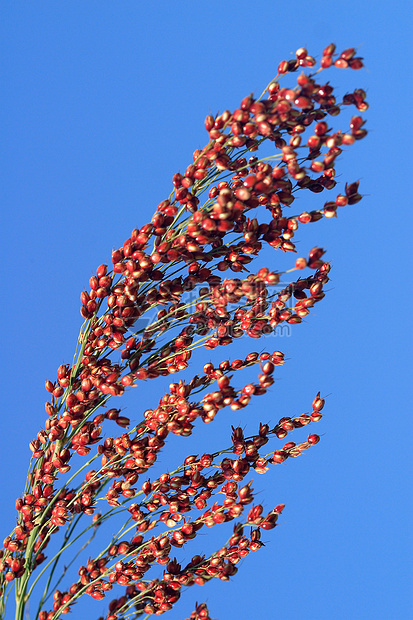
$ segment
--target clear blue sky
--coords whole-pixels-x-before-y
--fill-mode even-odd
[[[0,468],[2,480],[1,524],[4,537],[15,524],[14,500],[22,491],[29,455],[28,444],[44,421],[45,378],[54,379],[57,365],[70,361],[80,324],[79,294],[98,265],[109,260],[112,247],[120,245],[134,227],[147,223],[156,205],[169,194],[172,174],[189,163],[194,149],[205,144],[204,115],[237,107],[245,94],[260,92],[276,72],[277,63],[303,45],[315,56],[333,40],[339,49],[356,45],[368,68],[348,75],[332,70],[331,83],[364,87],[368,93],[368,138],[348,150],[339,166],[343,181],[361,179],[362,203],[342,210],[337,220],[323,221],[298,236],[304,248],[322,245],[333,264],[331,289],[310,319],[295,328],[291,337],[274,342],[289,357],[270,396],[259,399],[244,417],[228,413],[224,426],[277,420],[283,415],[306,412],[317,390],[328,395],[325,418],[313,429],[323,434],[322,442],[311,451],[255,480],[254,487],[269,510],[281,501],[287,505],[279,528],[267,534],[268,546],[247,558],[232,582],[191,588],[167,617],[176,620],[189,616],[196,600],[207,600],[213,619],[232,620],[279,617],[289,620],[394,620],[412,618],[411,587],[411,429],[411,291],[411,70],[412,38],[406,32],[411,17],[410,2],[302,2],[248,1],[171,2],[42,0],[27,2],[4,0],[1,7],[0,30],[3,91],[1,169],[3,299],[0,310],[2,327]],[[139,399],[129,401],[130,414],[157,402],[156,383],[143,386]],[[204,452],[216,431],[201,427],[192,450]],[[92,616],[97,617],[105,607],[96,602]],[[73,618],[81,619],[80,609],[74,609]],[[277,270],[279,254],[271,255]]]

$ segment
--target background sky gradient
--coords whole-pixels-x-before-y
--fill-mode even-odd
[[[0,37],[4,97],[0,107],[3,124],[1,174],[3,298],[0,310],[2,323],[0,464],[2,496],[0,521],[4,538],[15,524],[14,500],[22,493],[29,456],[28,444],[44,423],[45,378],[54,379],[58,365],[71,360],[80,324],[79,296],[99,263],[110,261],[111,248],[120,246],[133,228],[148,222],[157,204],[171,193],[171,175],[191,163],[193,150],[206,143],[205,114],[236,108],[245,94],[259,93],[275,74],[279,60],[291,58],[301,45],[318,57],[327,43],[335,42],[339,51],[356,45],[368,68],[357,72],[330,70],[327,78],[342,91],[359,86],[368,90],[368,137],[340,156],[341,182],[358,180],[365,198],[356,205],[340,210],[339,218],[300,228],[297,237],[305,255],[315,244],[324,247],[333,265],[328,295],[303,324],[294,327],[291,336],[260,342],[259,347],[284,350],[288,361],[277,373],[273,389],[242,412],[225,413],[214,425],[200,425],[189,450],[182,439],[173,437],[174,457],[226,445],[230,424],[256,429],[259,421],[274,423],[282,416],[307,412],[316,393],[328,394],[324,418],[313,430],[323,435],[319,446],[254,480],[254,487],[268,510],[279,503],[287,504],[279,526],[264,537],[267,546],[244,561],[233,581],[191,587],[167,618],[177,620],[189,616],[196,601],[207,600],[213,619],[240,620],[279,617],[289,620],[395,620],[411,618],[411,474],[411,328],[411,161],[412,39],[406,32],[411,15],[410,3],[349,2],[189,1],[16,1],[4,0],[0,12]],[[161,386],[147,382],[127,402],[126,416],[137,417],[162,396]],[[293,257],[274,252],[264,255],[272,270],[293,264]],[[106,603],[87,600],[85,608],[92,619],[102,614]],[[218,529],[208,532],[218,547],[224,540]],[[71,616],[79,620],[86,615],[75,607]],[[227,353],[236,358],[237,344]]]

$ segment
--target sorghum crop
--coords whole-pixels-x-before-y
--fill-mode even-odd
[[[205,361],[202,372],[188,378],[188,368],[196,348],[206,353],[246,336],[255,340],[273,332],[283,323],[290,326],[300,323],[323,298],[330,270],[322,248],[314,247],[306,257],[299,257],[290,271],[308,272],[282,287],[288,273],[263,266],[255,272],[252,265],[265,244],[285,252],[296,252],[294,237],[299,226],[336,216],[341,208],[361,200],[358,181],[347,183],[341,193],[336,193],[336,162],[343,150],[367,135],[361,113],[368,108],[365,91],[357,89],[338,100],[322,73],[330,67],[360,69],[363,65],[354,48],[337,55],[333,43],[324,49],[318,69],[314,58],[302,47],[293,60],[280,62],[277,75],[258,98],[246,95],[237,109],[204,119],[209,139],[205,147],[196,150],[185,172],[174,174],[172,194],[158,205],[151,221],[133,230],[122,246],[112,252],[112,265],[101,264],[80,296],[82,324],[73,363],[59,365],[56,378],[45,382],[47,420],[30,444],[32,456],[24,493],[16,500],[17,526],[5,539],[0,554],[2,618],[9,590],[15,588],[16,618],[21,620],[40,577],[49,576],[37,612],[38,620],[56,620],[70,611],[84,593],[100,601],[114,589],[104,620],[122,620],[130,616],[159,615],[171,609],[184,588],[216,578],[226,581],[236,574],[239,561],[262,546],[261,532],[275,528],[283,503],[266,512],[255,499],[249,472],[264,473],[271,467],[299,455],[320,441],[311,429],[306,441],[296,444],[287,437],[288,433],[321,420],[325,399],[317,392],[308,412],[281,418],[273,428],[261,422],[250,437],[237,426],[221,451],[187,456],[181,464],[150,481],[149,473],[171,433],[184,438],[201,431],[197,418],[209,424],[223,408],[239,411],[271,388],[277,368],[285,362],[281,350],[251,351],[242,358]],[[132,426],[115,402],[127,390],[150,380],[173,375],[167,393]],[[233,532],[226,543],[211,555],[196,555],[184,565],[174,555],[201,531],[233,520]],[[100,539],[101,552],[78,568],[78,578],[63,590],[57,589],[67,570],[62,568],[66,552],[73,558],[80,533]],[[296,207],[300,194],[332,192],[333,197],[312,211]],[[106,540],[100,533],[103,522],[123,514],[123,528]],[[331,127],[346,105],[357,109],[345,131]],[[198,604],[190,620],[210,618],[205,604]],[[247,366],[257,368],[256,381],[238,379]],[[259,157],[262,143],[272,144],[275,154]],[[297,72],[296,86],[283,87],[282,79]],[[58,541],[51,558],[46,558],[48,545],[55,537]],[[118,436],[105,435],[115,423],[121,429]],[[147,573],[160,564],[158,576]],[[76,455],[85,458],[80,467]]]

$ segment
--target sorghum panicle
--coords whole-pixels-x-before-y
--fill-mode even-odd
[[[184,437],[192,435],[197,419],[210,424],[221,409],[242,410],[257,396],[263,396],[274,383],[274,373],[285,360],[282,351],[250,351],[245,357],[205,363],[203,371],[189,379],[176,376],[189,367],[195,348],[213,350],[244,336],[255,340],[272,333],[282,324],[299,324],[324,297],[330,269],[322,248],[314,246],[306,257],[296,258],[293,270],[309,271],[284,287],[286,274],[264,266],[254,272],[252,265],[265,245],[296,254],[294,236],[301,225],[336,216],[341,207],[356,204],[361,198],[358,181],[345,184],[344,193],[336,193],[336,164],[344,149],[367,135],[360,112],[367,110],[366,93],[360,88],[338,100],[331,85],[320,74],[329,67],[359,69],[364,65],[353,47],[336,56],[334,43],[324,48],[319,67],[304,47],[297,50],[295,59],[279,63],[278,74],[258,99],[248,94],[237,109],[206,117],[205,124],[209,139],[204,148],[196,150],[186,170],[173,175],[171,196],[160,202],[150,222],[132,230],[129,238],[112,253],[112,265],[101,264],[80,296],[83,323],[75,363],[58,366],[56,379],[45,381],[47,422],[30,444],[33,460],[24,495],[16,500],[17,526],[5,540],[0,559],[3,597],[10,582],[19,579],[17,618],[23,618],[26,597],[52,536],[85,515],[86,529],[93,536],[116,509],[126,509],[130,534],[109,540],[97,557],[78,567],[78,579],[64,591],[55,590],[50,611],[39,608],[38,620],[54,620],[68,612],[84,592],[99,601],[117,584],[125,588],[123,595],[109,602],[106,620],[120,620],[128,613],[160,615],[174,607],[184,586],[201,585],[214,578],[227,581],[237,572],[240,560],[261,547],[261,531],[275,528],[282,504],[269,511],[254,502],[253,482],[245,480],[251,471],[261,474],[317,444],[320,438],[310,430],[307,441],[274,444],[295,430],[321,420],[324,400],[318,392],[308,413],[282,417],[273,428],[261,422],[255,434],[245,437],[242,427],[234,427],[227,447],[217,452],[187,456],[182,464],[151,481],[148,476],[170,433]],[[107,403],[143,381],[176,374],[167,391],[133,428],[118,406]],[[183,566],[173,554],[204,529],[234,520],[233,532],[225,545],[207,557],[197,554]],[[301,192],[320,193],[333,190],[333,197],[314,210],[302,211],[296,202]],[[347,130],[332,129],[344,106],[356,107]],[[189,620],[209,620],[207,605],[198,603]],[[72,472],[73,455],[89,458],[85,472]],[[264,142],[273,143],[276,155],[260,158],[257,153]],[[303,68],[294,87],[283,86],[280,79]],[[256,381],[238,382],[244,368],[256,368]],[[162,566],[159,579],[144,577],[155,564]],[[117,437],[103,435],[113,422],[122,430]],[[70,475],[71,485],[63,484],[59,476]],[[142,328],[139,318],[152,317]]]

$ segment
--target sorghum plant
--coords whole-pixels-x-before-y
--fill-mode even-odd
[[[308,412],[281,418],[274,426],[261,422],[249,437],[237,426],[219,451],[187,456],[151,481],[150,473],[170,433],[184,438],[202,431],[198,419],[210,424],[222,409],[241,410],[272,387],[275,371],[285,360],[281,350],[251,351],[237,360],[225,354],[213,364],[210,352],[245,336],[255,341],[283,324],[298,325],[324,297],[324,288],[329,279],[330,263],[323,260],[324,250],[315,246],[306,257],[297,258],[291,271],[309,270],[288,285],[280,286],[287,276],[271,266],[251,269],[265,244],[285,252],[296,252],[294,236],[299,226],[336,216],[339,209],[359,202],[358,181],[346,184],[341,193],[335,193],[337,156],[367,134],[360,113],[368,108],[362,88],[338,98],[323,72],[330,67],[360,69],[363,65],[354,48],[336,55],[333,43],[324,49],[320,64],[301,47],[293,60],[280,62],[277,74],[258,99],[248,94],[237,109],[204,119],[209,139],[205,147],[195,151],[186,171],[173,175],[171,196],[160,202],[150,222],[133,230],[122,246],[112,252],[112,265],[101,264],[80,296],[82,324],[73,362],[58,366],[56,378],[44,383],[50,399],[45,404],[47,420],[29,446],[32,453],[26,487],[16,502],[17,525],[5,539],[0,554],[2,618],[5,614],[9,593],[14,589],[17,620],[22,620],[29,600],[36,596],[38,620],[57,620],[70,611],[84,594],[100,601],[111,594],[104,620],[120,620],[168,612],[180,598],[182,590],[195,584],[200,586],[214,578],[226,581],[236,574],[239,561],[262,546],[261,532],[273,529],[284,507],[281,503],[268,512],[255,499],[249,472],[263,473],[319,443],[319,436],[310,431],[306,440],[297,444],[286,435],[321,419],[325,400],[317,392]],[[170,375],[172,380],[166,393],[132,425],[116,402],[129,388],[143,389],[143,382]],[[226,543],[210,555],[196,554],[184,565],[174,555],[202,530],[232,521],[233,531]],[[68,564],[93,537],[100,543],[100,552],[79,566],[75,582],[64,584]],[[332,191],[334,196],[314,210],[295,208],[299,195]],[[332,127],[345,105],[357,109],[345,131]],[[204,355],[202,371],[188,377],[188,368],[196,350]],[[103,523],[121,517],[120,531],[105,538]],[[206,604],[198,604],[190,619],[209,619]],[[243,368],[256,367],[257,380],[242,381]],[[291,73],[298,73],[296,85],[284,86],[282,80]],[[272,154],[261,157],[264,142],[272,147]],[[114,424],[121,430],[112,437]],[[41,584],[45,592],[34,595]]]

